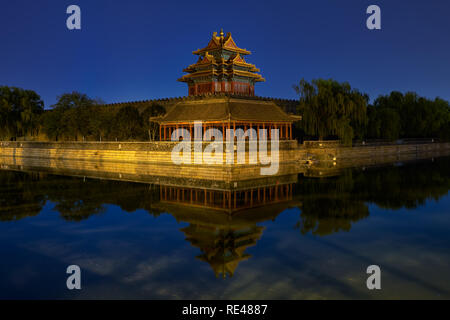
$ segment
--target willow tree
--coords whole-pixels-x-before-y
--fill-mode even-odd
[[[14,87],[0,86],[0,138],[21,137],[32,136],[38,134],[40,116],[44,111],[44,104],[39,95],[33,91]]]
[[[294,86],[295,91],[300,95],[299,112],[302,116],[301,126],[306,134],[317,137],[321,140],[328,137],[338,137],[344,144],[350,144],[354,137],[362,137],[367,121],[367,117],[366,112],[368,100],[368,96],[351,87],[347,82],[341,83],[334,80],[316,79],[310,83],[302,79],[299,84]]]

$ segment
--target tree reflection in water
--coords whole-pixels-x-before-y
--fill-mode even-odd
[[[131,213],[141,209],[156,217],[165,212],[174,216],[177,220],[190,224],[181,229],[189,243],[201,251],[197,258],[210,264],[217,277],[232,276],[239,262],[251,256],[244,250],[255,245],[262,236],[264,228],[257,224],[273,219],[288,208],[297,207],[301,212],[296,226],[303,235],[310,233],[319,236],[350,231],[353,224],[369,216],[369,203],[385,209],[414,209],[431,199],[437,200],[448,193],[450,186],[450,158],[440,158],[432,161],[427,161],[367,169],[362,168],[345,170],[338,176],[323,178],[309,178],[299,175],[297,183],[277,182],[242,190],[214,190],[202,188],[172,187],[141,183],[62,176],[33,172],[0,171],[0,221],[12,221],[39,214],[47,203],[66,221],[78,222],[106,211],[106,205],[118,205],[123,211]]]
[[[273,203],[293,200],[299,203],[301,213],[298,225],[302,233],[311,232],[320,235],[341,231],[348,231],[353,223],[370,215],[366,204],[372,203],[382,208],[396,210],[403,208],[412,209],[424,204],[428,199],[437,200],[448,193],[450,186],[450,158],[439,158],[432,161],[418,162],[400,166],[393,166],[365,169],[348,169],[336,177],[320,178],[306,178],[300,175],[297,183],[292,187],[274,189],[269,186],[238,191],[234,196],[224,190],[223,198],[241,204],[241,211]],[[103,212],[105,204],[118,205],[123,211],[132,212],[142,208],[155,217],[164,212],[172,213],[161,207],[162,190],[159,185],[52,175],[38,172],[24,172],[0,171],[0,220],[7,221],[37,215],[48,201],[54,205],[54,210],[60,213],[62,218],[72,221],[79,221]],[[267,202],[260,199],[266,193],[281,194],[275,199]],[[214,199],[222,199],[222,193],[215,192]],[[201,191],[204,189],[183,188],[185,194],[187,190]],[[190,205],[185,201],[179,201],[180,206]],[[286,192],[291,192],[290,197],[281,197]],[[201,201],[195,204],[201,207]]]
[[[341,231],[350,231],[351,224],[369,216],[368,204],[372,203],[384,209],[398,210],[403,208],[408,209],[414,209],[424,204],[429,199],[437,200],[448,193],[450,186],[450,162],[448,158],[441,158],[428,161],[368,169],[363,168],[346,170],[336,177],[316,179],[300,179],[296,186],[295,196],[302,202],[300,220],[296,225],[304,235],[309,232],[321,236]]]

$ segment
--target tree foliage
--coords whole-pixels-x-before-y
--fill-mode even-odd
[[[143,120],[139,112],[135,107],[131,106],[123,106],[117,113],[114,119],[115,127],[115,134],[118,140],[138,140],[142,139],[144,135],[143,126]]]
[[[368,120],[367,136],[373,138],[390,140],[394,140],[398,139],[400,135],[401,125],[401,120],[399,114],[395,110],[387,108],[377,108],[373,106],[368,106]]]
[[[124,141],[131,140],[135,141],[154,140],[158,138],[159,128],[159,124],[155,123],[151,118],[163,115],[165,111],[164,107],[154,103],[142,112],[132,105],[125,105],[119,109],[103,105],[101,101],[92,99],[85,95],[77,92],[72,92],[60,96],[57,103],[53,105],[51,110],[46,112],[42,119],[42,126],[49,139],[56,140],[79,140],[114,141],[119,140]]]
[[[153,118],[161,116],[165,114],[165,108],[162,106],[155,103],[145,109],[142,114],[143,122],[143,126],[147,133],[150,140],[155,140],[159,139],[159,123],[158,123],[151,118]]]
[[[362,136],[362,128],[364,128],[367,121],[366,110],[369,97],[354,89],[346,82],[340,83],[331,79],[327,80],[321,79],[314,80],[310,83],[303,79],[294,88],[300,96],[300,101],[298,111],[302,116],[301,127],[308,136],[315,136],[321,139],[329,137],[337,137],[345,143],[350,143],[355,136]]]
[[[448,134],[450,126],[450,106],[448,102],[440,98],[432,100],[419,96],[415,93],[411,92],[404,93],[393,91],[389,95],[379,96],[369,108],[369,116],[368,137],[373,138],[389,138],[394,139],[399,138],[432,138],[439,137],[443,139],[450,138]]]
[[[40,116],[44,111],[44,104],[39,95],[33,91],[14,87],[0,86],[0,138],[5,140],[14,139],[18,137],[33,136],[38,134]]]
[[[413,92],[402,93],[395,90],[388,95],[380,95],[372,104],[367,106],[369,99],[368,95],[351,88],[348,83],[342,83],[332,80],[317,79],[310,83],[302,79],[294,88],[300,96],[298,111],[303,117],[298,126],[297,131],[300,135],[321,139],[327,138],[332,139],[337,138],[347,144],[351,143],[352,139],[376,139],[395,140],[401,138],[439,138],[443,140],[450,140],[450,103],[438,97],[433,100],[419,96]]]

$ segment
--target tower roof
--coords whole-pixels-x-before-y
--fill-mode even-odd
[[[278,106],[273,101],[263,101],[248,99],[244,97],[234,98],[225,96],[223,97],[216,97],[212,96],[196,100],[179,102],[169,109],[166,114],[159,119],[160,123],[168,124],[168,123],[191,122],[200,120],[207,121],[223,121],[227,120],[234,121],[269,121],[290,122],[298,120],[295,116],[287,114]]]
[[[214,32],[211,39],[206,47],[192,52],[199,56],[197,62],[188,66],[183,71],[187,73],[177,80],[187,83],[189,95],[199,95],[209,93],[215,93],[219,92],[239,94],[250,96],[254,96],[254,83],[266,81],[258,72],[260,71],[256,66],[245,61],[244,56],[249,55],[251,52],[238,47],[229,32],[225,37],[222,29],[219,36]]]
[[[226,50],[241,54],[242,55],[248,55],[252,53],[246,49],[242,49],[237,46],[232,37],[229,31],[224,38],[223,30],[221,30],[220,34],[221,35],[217,36],[217,32],[214,32],[210,41],[206,47],[193,51],[193,54],[200,55],[208,51],[211,52],[211,51]]]

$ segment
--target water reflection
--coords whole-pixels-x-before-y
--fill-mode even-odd
[[[450,158],[439,158],[433,160],[371,168],[341,169],[336,174],[336,168],[332,168],[326,178],[313,178],[297,172],[295,168],[283,168],[279,176],[240,179],[239,175],[216,180],[190,178],[165,180],[161,176],[157,182],[154,175],[135,174],[137,182],[114,180],[106,174],[102,175],[100,169],[97,178],[83,176],[82,168],[76,169],[79,176],[63,176],[64,171],[50,172],[35,171],[38,167],[6,164],[0,172],[0,221],[5,222],[18,220],[38,215],[48,204],[66,221],[76,223],[108,212],[107,205],[116,205],[126,212],[142,210],[155,217],[167,213],[186,225],[178,229],[192,247],[198,250],[197,259],[209,265],[216,277],[227,278],[235,275],[241,262],[248,260],[253,256],[248,251],[264,238],[265,229],[264,222],[274,220],[283,212],[292,208],[299,219],[290,226],[297,229],[299,237],[310,235],[325,237],[349,231],[356,225],[370,216],[373,205],[388,210],[417,209],[431,199],[438,201],[442,197],[448,194],[450,187]],[[129,172],[126,181],[134,177]],[[68,175],[75,172],[68,170]]]
[[[0,170],[1,191],[0,196],[0,220],[4,221],[15,220],[38,214],[47,201],[53,203],[55,211],[59,212],[62,218],[69,221],[79,221],[93,215],[104,212],[103,204],[115,204],[128,213],[142,208],[152,215],[157,216],[163,212],[167,212],[186,221],[192,216],[202,214],[209,218],[213,216],[220,216],[219,220],[230,221],[237,215],[251,217],[254,208],[264,207],[263,211],[281,212],[279,208],[266,207],[278,203],[285,204],[281,210],[293,205],[294,201],[301,210],[300,220],[297,225],[303,233],[312,232],[319,235],[324,235],[340,231],[349,231],[352,223],[369,216],[368,203],[373,203],[382,208],[397,210],[402,208],[414,209],[423,204],[429,199],[437,200],[448,193],[450,186],[450,164],[447,157],[428,161],[366,169],[362,168],[341,170],[337,176],[317,179],[294,175],[277,176],[258,180],[250,180],[253,187],[244,189],[236,187],[225,189],[148,184],[55,175],[32,171],[24,172]]]

